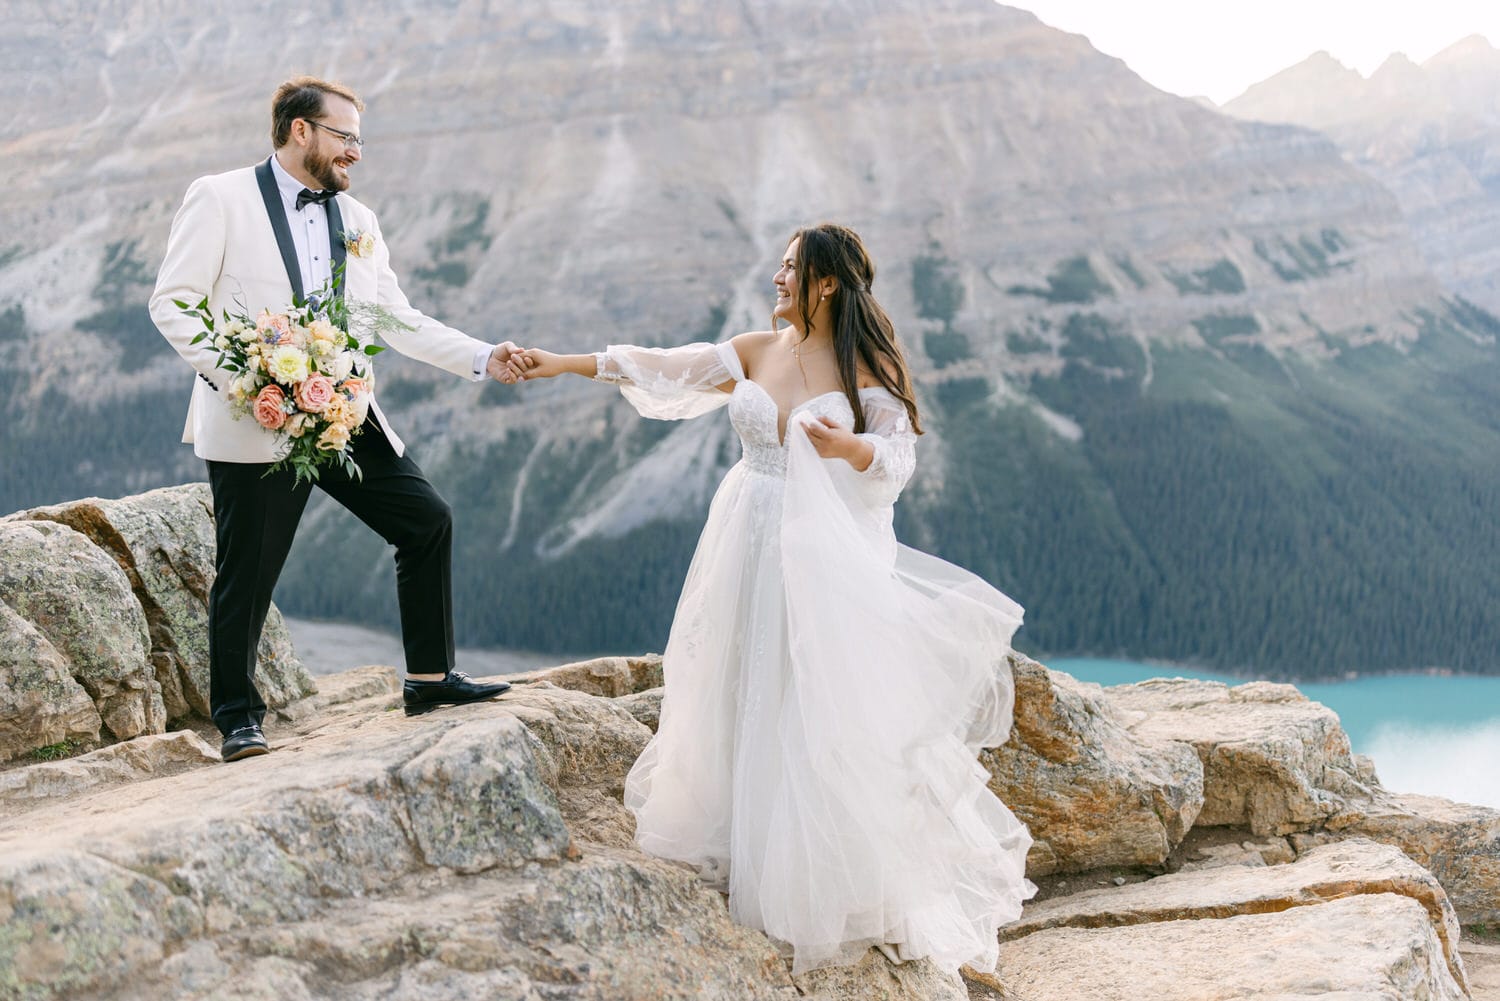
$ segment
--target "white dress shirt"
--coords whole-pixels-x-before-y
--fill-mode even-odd
[[[308,296],[331,281],[333,265],[327,212],[323,203],[309,202],[300,209],[296,208],[297,195],[306,187],[282,166],[276,156],[271,156],[271,165],[288,222],[299,265],[304,296]],[[485,368],[493,348],[487,348],[475,353],[472,369],[474,381],[483,381],[489,378]]]

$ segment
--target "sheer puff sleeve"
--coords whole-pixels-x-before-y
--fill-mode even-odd
[[[866,431],[857,436],[873,446],[874,456],[869,466],[858,475],[860,493],[871,506],[887,506],[894,503],[914,472],[916,461],[915,450],[916,438],[904,404],[888,392],[882,390],[863,393]]]
[[[597,381],[619,384],[622,394],[643,417],[667,420],[680,420],[700,416],[726,404],[731,395],[718,387],[744,378],[735,349],[730,343],[716,344],[700,342],[669,348],[649,348],[626,345],[611,345],[605,351],[596,353]]]

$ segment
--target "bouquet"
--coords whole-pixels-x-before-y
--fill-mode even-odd
[[[234,374],[225,392],[235,419],[250,418],[282,439],[284,450],[267,474],[290,467],[295,483],[316,481],[323,466],[336,466],[357,479],[361,474],[350,453],[351,439],[358,434],[366,418],[373,389],[373,372],[360,363],[385,349],[362,341],[349,333],[350,306],[342,296],[333,295],[326,286],[306,300],[294,299],[291,309],[277,314],[265,308],[252,320],[246,310],[223,312],[217,324],[205,298],[195,306],[173,300],[182,313],[199,318],[205,329],[191,341],[195,345],[207,339],[218,352],[217,365]],[[375,320],[401,323],[377,307],[362,303],[356,311],[373,312]]]

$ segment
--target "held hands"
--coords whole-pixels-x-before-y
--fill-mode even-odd
[[[567,363],[582,360],[591,363],[594,357],[587,353],[577,357],[572,354],[556,354],[536,348],[520,348],[509,341],[495,346],[484,369],[496,383],[514,384],[535,378],[552,378],[574,370],[578,366],[571,366]],[[586,374],[579,370],[579,375]]]
[[[869,443],[861,439],[849,430],[826,416],[804,422],[802,427],[820,457],[846,460],[857,472],[868,468],[874,456],[874,449]]]
[[[526,379],[552,378],[569,371],[565,364],[565,356],[537,348],[531,348],[523,352],[524,362],[527,366],[522,377]]]
[[[513,384],[528,380],[551,378],[570,370],[566,365],[567,357],[535,348],[523,349],[508,341],[494,347],[485,370],[494,380],[507,384]]]
[[[526,371],[529,366],[525,351],[512,342],[506,341],[496,346],[490,354],[486,367],[486,372],[492,379],[509,385],[522,380],[526,377]]]

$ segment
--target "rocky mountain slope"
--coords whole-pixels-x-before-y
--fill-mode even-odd
[[[1500,310],[1500,120],[1500,51],[1479,35],[1458,42],[1419,65],[1400,53],[1394,54],[1367,79],[1322,52],[1254,86],[1222,107],[1225,112],[1246,120],[1293,123],[1321,131],[1337,142],[1350,161],[1368,172],[1396,195],[1426,260],[1447,286],[1490,311]]]
[[[923,961],[893,966],[873,950],[857,965],[793,978],[774,941],[730,921],[722,896],[686,868],[641,854],[621,794],[626,773],[656,727],[663,691],[660,657],[607,657],[512,677],[517,686],[501,699],[409,720],[400,714],[395,670],[373,665],[318,679],[317,691],[281,700],[268,723],[272,755],[222,766],[199,709],[190,708],[174,730],[80,735],[79,756],[48,762],[50,733],[0,730],[0,905],[0,999],[445,998],[498,997],[543,1001],[647,1001],[808,997],[836,1001],[990,998],[1055,1001],[1148,996],[1173,1001],[1254,996],[1494,1000],[1498,949],[1481,939],[1500,920],[1499,811],[1387,792],[1326,709],[1285,685],[1158,681],[1104,690],[1015,657],[1016,717],[1008,742],[981,755],[992,788],[1029,827],[1035,840],[1026,868],[1042,892],[1002,931],[999,971],[946,976]],[[198,488],[178,488],[100,506],[85,501],[0,526],[4,562],[63,570],[89,553],[119,571],[142,606],[200,607],[193,582],[210,571],[189,539],[207,521]],[[0,624],[0,650],[31,634],[65,654],[66,679],[87,687],[106,660],[124,675],[139,651],[99,642],[93,662],[73,656],[68,640],[91,636],[60,615],[28,611]],[[0,689],[0,720],[17,720],[24,698],[67,697],[55,680],[13,676]],[[190,649],[203,626],[189,615],[154,618],[151,651]],[[22,561],[13,529],[50,530],[76,548]],[[37,607],[65,607],[69,581],[40,579]],[[111,528],[155,524],[126,547],[113,546]],[[167,686],[148,674],[139,690],[161,703]],[[268,679],[286,676],[287,664],[263,663]],[[152,579],[152,568],[169,564],[179,572]],[[160,528],[184,520],[188,534]]]
[[[167,1],[76,18],[68,6],[23,9],[7,28],[0,151],[16,178],[0,192],[0,406],[7,433],[0,511],[202,476],[176,440],[190,377],[152,330],[142,307],[173,211],[190,178],[265,156],[266,97],[284,75],[310,70],[347,79],[369,99],[356,191],[377,209],[413,299],[471,333],[579,351],[613,341],[678,343],[766,325],[772,266],[795,225],[833,217],[862,231],[881,265],[876,286],[908,344],[931,430],[899,527],[908,539],[975,568],[1029,606],[1023,641],[1035,649],[1127,653],[1305,674],[1437,664],[1482,671],[1500,662],[1500,626],[1482,612],[1500,591],[1500,539],[1479,515],[1499,492],[1500,417],[1486,394],[1500,323],[1451,294],[1428,267],[1395,198],[1320,136],[1295,127],[1239,122],[1154,89],[1085,42],[988,0],[859,0],[836,7],[629,0],[600,13],[538,0],[503,6],[383,0],[345,9],[333,44],[320,15]],[[469,386],[392,358],[380,395],[459,515],[460,638],[467,643],[581,649],[660,646],[707,496],[736,451],[723,416],[676,427],[639,422],[610,391],[590,385]],[[298,614],[354,620],[389,617],[393,589],[380,545],[327,504],[310,511],[279,596]],[[362,587],[322,588],[312,570],[331,550],[364,570]]]

